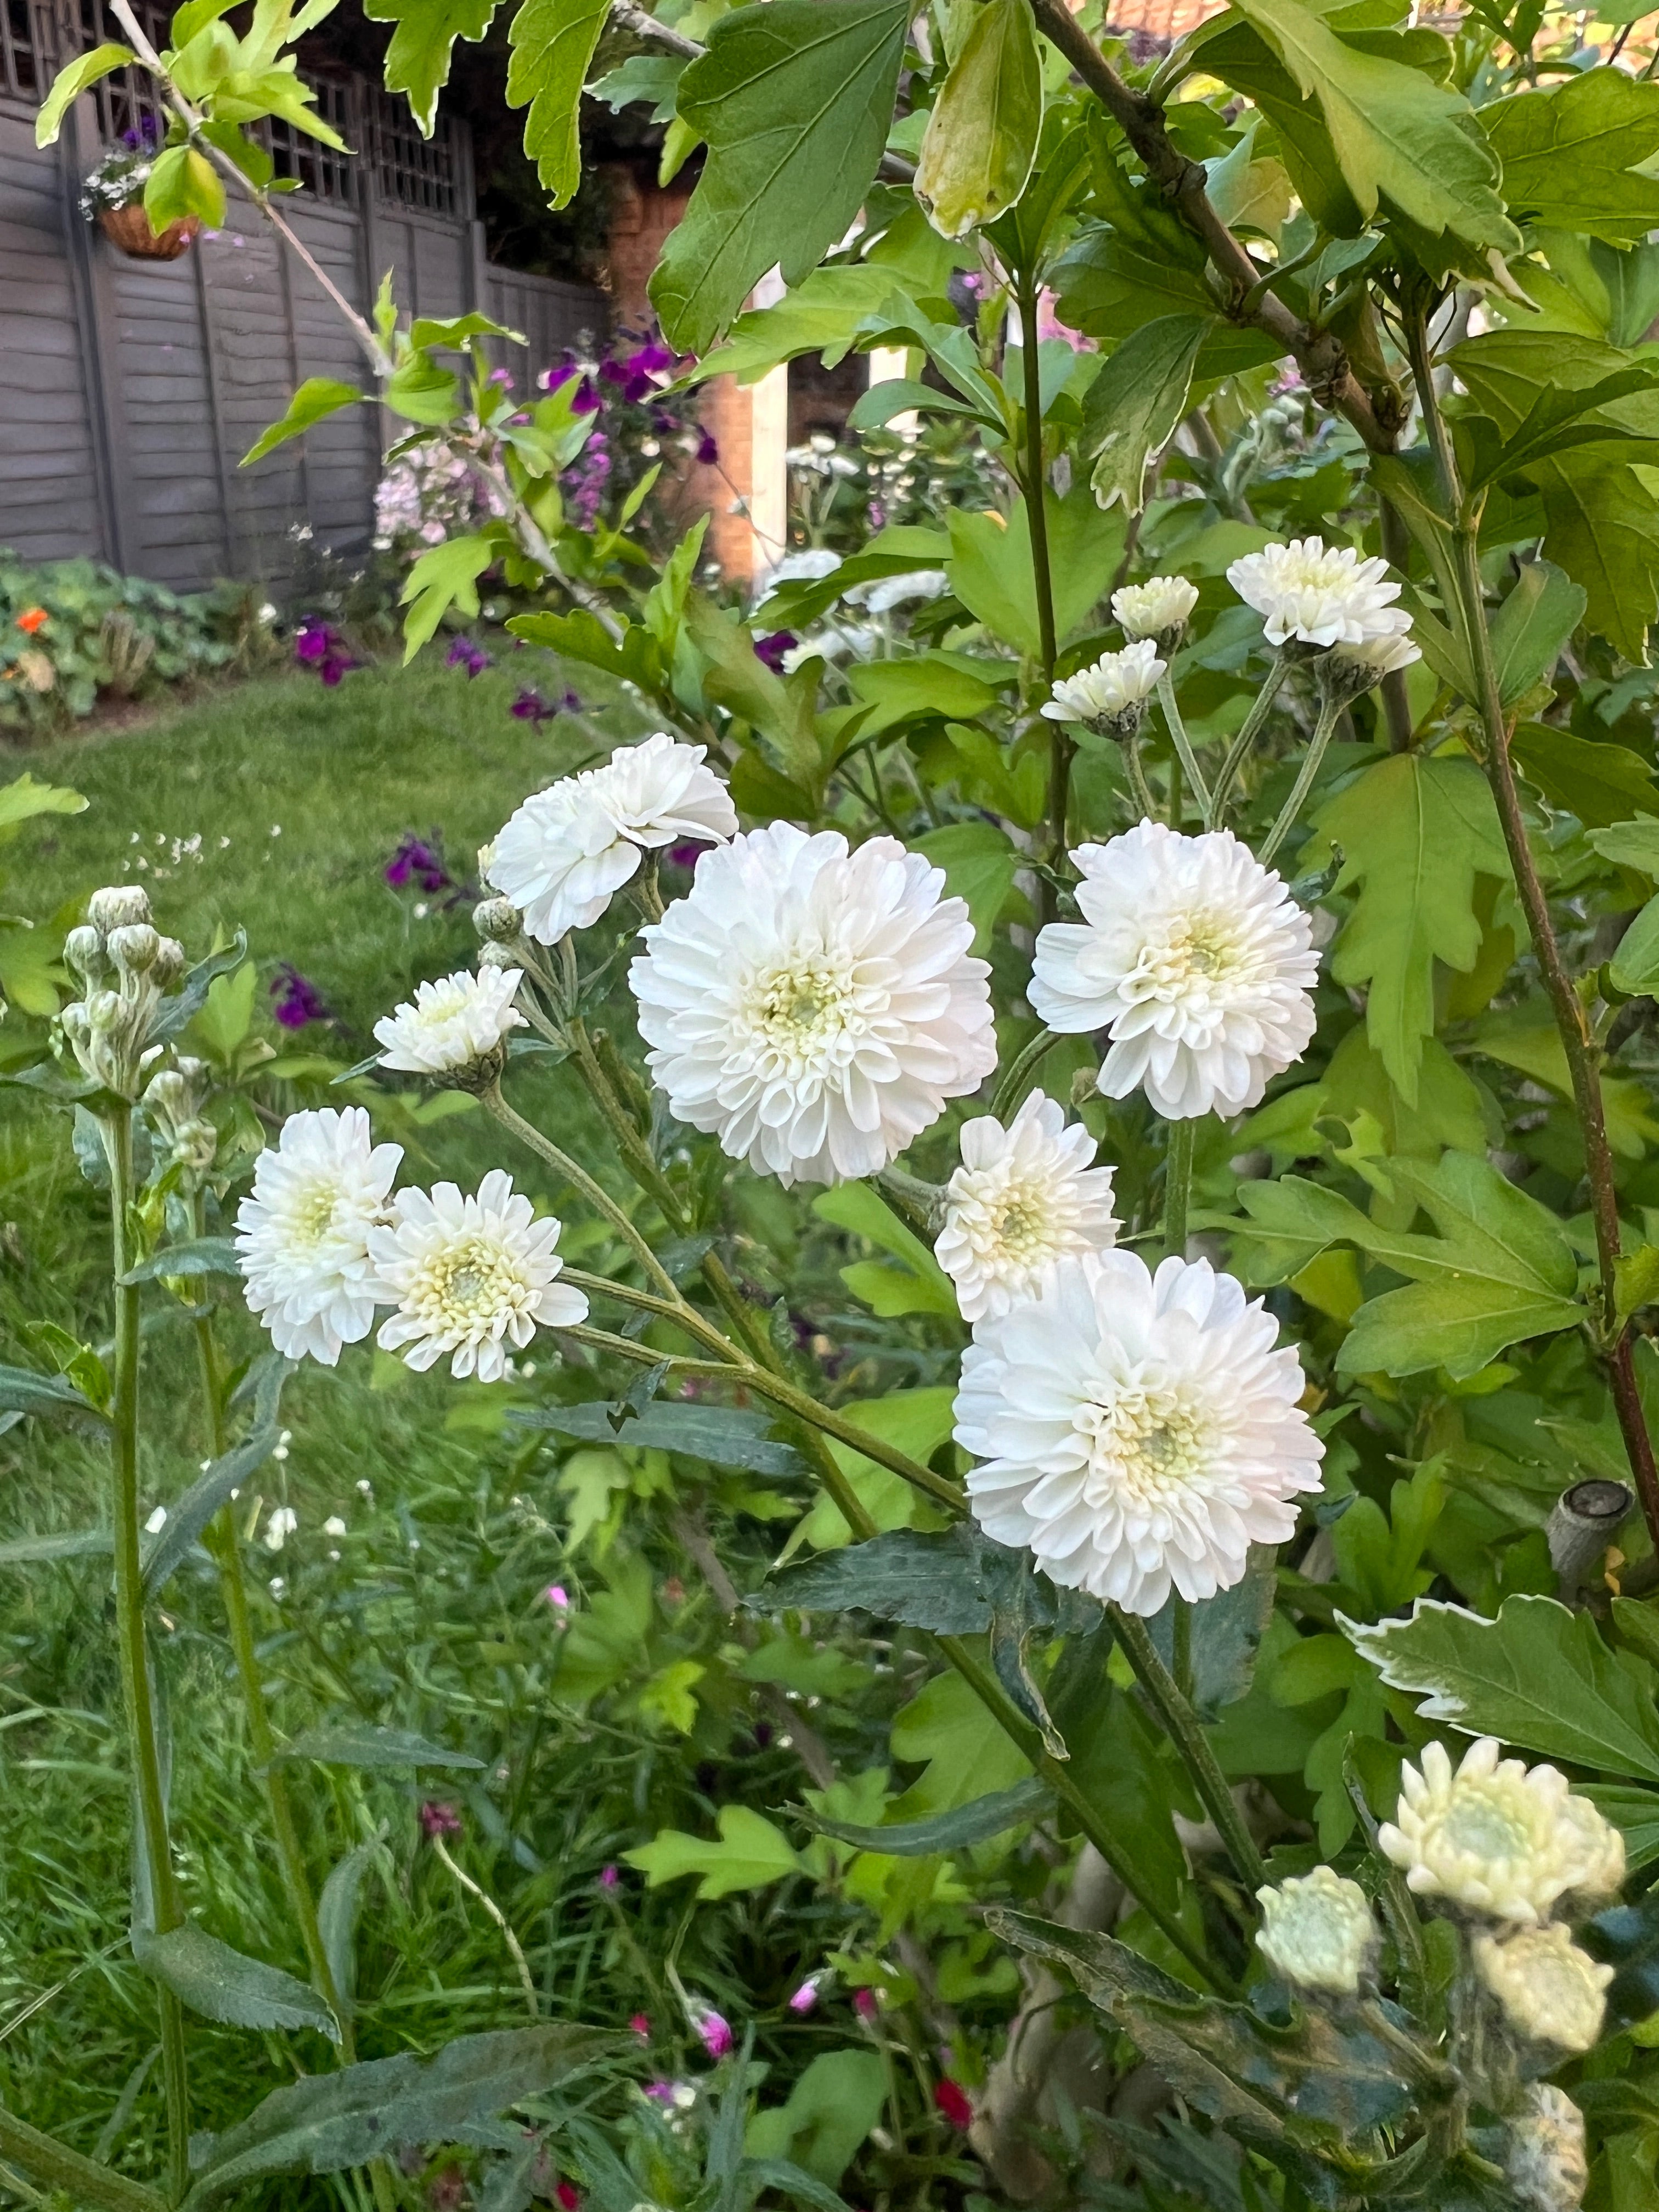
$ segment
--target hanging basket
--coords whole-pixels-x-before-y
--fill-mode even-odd
[[[96,218],[101,230],[125,256],[140,259],[172,261],[186,252],[200,229],[199,218],[191,216],[169,224],[160,234],[153,234],[142,201],[115,209],[100,209]]]

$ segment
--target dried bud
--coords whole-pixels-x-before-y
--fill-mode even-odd
[[[155,964],[162,940],[151,924],[145,922],[119,926],[107,934],[107,949],[118,969],[125,975],[144,974]]]
[[[1565,2092],[1552,2084],[1540,2082],[1529,2087],[1525,2110],[1511,2122],[1510,2144],[1505,2165],[1506,2178],[1515,2191],[1516,2205],[1528,2212],[1574,2212],[1582,2204],[1589,2179],[1583,2116]]]
[[[95,891],[88,902],[88,919],[92,926],[106,936],[124,927],[149,923],[152,918],[149,899],[143,889],[136,885],[113,885]]]
[[[86,983],[94,983],[107,970],[108,962],[104,938],[98,929],[89,925],[81,925],[70,931],[64,943],[65,959]]]
[[[519,936],[522,929],[522,917],[509,898],[496,896],[484,901],[474,908],[473,921],[479,935],[486,940],[506,943]]]

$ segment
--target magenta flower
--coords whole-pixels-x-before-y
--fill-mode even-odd
[[[568,1609],[570,1601],[567,1590],[561,1585],[556,1583],[549,1586],[543,1593],[544,1599],[556,1612],[563,1612]]]
[[[809,1976],[788,1999],[788,2008],[797,2015],[805,2016],[816,2008],[825,1976],[821,1972]]]
[[[975,2115],[972,2103],[961,2086],[948,2077],[942,2077],[935,2085],[933,2094],[935,2105],[950,2126],[964,2134],[972,2127]]]
[[[467,637],[459,635],[452,642],[446,658],[446,665],[464,667],[470,679],[475,678],[491,665],[490,657]]]
[[[327,1008],[320,993],[310,981],[289,963],[283,963],[270,986],[273,1018],[280,1027],[295,1030],[327,1018]]]
[[[319,617],[308,616],[301,621],[295,635],[295,655],[297,665],[314,668],[325,687],[333,688],[342,680],[343,674],[359,665],[347,650],[341,635]]]
[[[769,634],[757,640],[754,645],[755,656],[775,673],[781,673],[784,656],[795,647],[799,641],[795,634],[787,630],[779,630]]]
[[[435,893],[449,887],[453,882],[434,848],[413,835],[405,836],[383,872],[385,882],[395,890],[404,888],[413,879],[424,892]]]
[[[619,1887],[620,1881],[619,1869],[616,1864],[608,1864],[601,1870],[599,1879],[600,1887],[607,1892],[613,1892]]]
[[[735,2038],[730,2024],[718,2011],[700,1999],[690,1997],[687,2001],[687,2010],[690,2026],[711,2058],[719,2062],[735,2048]]]
[[[649,2040],[652,2033],[652,2024],[648,2016],[641,2013],[636,2013],[629,2018],[629,2027],[633,2033],[642,2040]]]
[[[647,2084],[644,2094],[665,2107],[673,2107],[678,2102],[676,2085],[665,2080],[659,2080]]]
[[[461,1833],[463,1825],[459,1813],[453,1804],[427,1800],[420,1808],[419,1819],[423,1832],[428,1838],[434,1840]]]
[[[551,719],[557,714],[558,708],[547,703],[534,688],[526,688],[514,701],[509,711],[514,718],[537,725]]]
[[[854,1991],[853,2000],[854,2007],[860,2018],[868,2022],[875,2021],[878,2009],[878,2001],[874,1990],[866,1987]]]

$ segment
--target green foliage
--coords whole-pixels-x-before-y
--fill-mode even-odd
[[[536,161],[541,181],[556,207],[564,205],[574,194],[580,175],[577,114],[581,88],[607,12],[605,0],[531,0],[514,15],[510,33],[514,54],[507,80],[507,97],[512,105],[529,106],[525,135],[526,152]]]
[[[985,0],[975,10],[929,114],[915,179],[915,192],[942,235],[955,241],[989,223],[1017,204],[1031,173],[1042,118],[1042,78],[1036,29],[1026,0]]]

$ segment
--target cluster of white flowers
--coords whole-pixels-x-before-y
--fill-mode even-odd
[[[994,1540],[1030,1550],[1052,1579],[1147,1616],[1161,1609],[1173,1588],[1188,1601],[1204,1601],[1243,1578],[1251,1543],[1280,1544],[1294,1532],[1297,1495],[1319,1489],[1322,1444],[1298,1402],[1306,1387],[1295,1348],[1278,1348],[1275,1320],[1233,1279],[1205,1262],[1167,1257],[1154,1275],[1134,1253],[1113,1249],[1057,1261],[1036,1296],[978,1325],[964,1358],[955,1410],[957,1441],[978,1460],[966,1480],[975,1517]]]
[[[970,956],[974,928],[963,900],[941,897],[944,872],[888,836],[853,849],[838,832],[812,835],[777,821],[704,857],[690,892],[642,933],[646,949],[629,971],[651,1070],[677,1119],[717,1136],[726,1153],[785,1182],[828,1182],[877,1173],[938,1118],[948,1099],[971,1092],[996,1066],[997,1050],[985,963]]]
[[[599,920],[615,893],[636,875],[644,853],[683,840],[722,843],[737,834],[737,817],[726,787],[705,764],[705,748],[680,743],[659,732],[640,744],[619,747],[605,765],[557,781],[524,801],[481,859],[487,880],[520,911],[528,936],[547,945]]]
[[[1227,830],[1188,837],[1153,821],[1144,821],[1105,845],[1082,845],[1071,856],[1084,877],[1076,894],[1082,922],[1047,925],[1038,937],[1029,1000],[1048,1028],[1064,1034],[1088,1034],[1109,1027],[1112,1040],[1098,1079],[1105,1094],[1121,1098],[1139,1085],[1158,1111],[1171,1120],[1246,1111],[1261,1103],[1267,1080],[1297,1060],[1316,1030],[1311,990],[1319,965],[1308,916],[1289,896],[1282,882]]]
[[[530,1202],[500,1170],[486,1175],[476,1196],[465,1196],[453,1183],[391,1194],[403,1150],[396,1145],[374,1146],[365,1109],[302,1111],[285,1122],[279,1144],[259,1156],[252,1190],[239,1208],[236,1241],[249,1304],[285,1357],[337,1364],[343,1346],[366,1338],[381,1306],[395,1309],[378,1335],[382,1349],[403,1351],[407,1364],[422,1370],[449,1353],[454,1376],[502,1380],[509,1347],[523,1349],[538,1328],[573,1327],[588,1313],[586,1296],[559,1279],[558,1220],[536,1220]]]
[[[465,453],[456,451],[445,439],[434,435],[422,439],[389,461],[375,490],[375,548],[415,554],[473,530],[483,520],[503,514],[507,508],[500,493],[481,477]]]
[[[1575,1946],[1568,1927],[1553,1915],[1588,1911],[1616,1894],[1625,1878],[1626,1854],[1623,1835],[1553,1766],[1501,1759],[1496,1739],[1474,1740],[1455,1771],[1443,1743],[1426,1744],[1419,1767],[1405,1765],[1395,1820],[1380,1828],[1378,1841],[1386,1856],[1404,1870],[1408,1887],[1462,1914],[1498,1923],[1476,1932],[1471,1944],[1476,1971],[1510,2027],[1529,2041],[1566,2053],[1589,2051],[1600,2035],[1610,1971]]]

